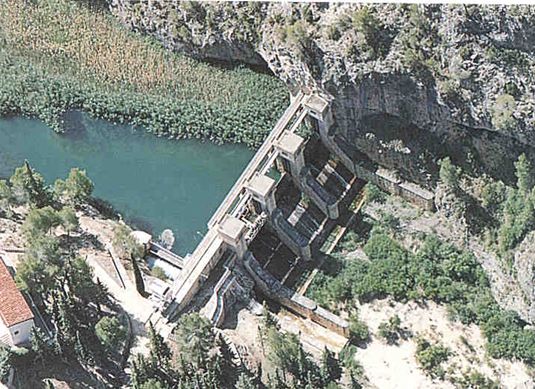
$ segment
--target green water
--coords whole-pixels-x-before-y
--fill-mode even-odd
[[[205,233],[208,220],[254,153],[245,147],[234,145],[219,146],[211,143],[194,141],[174,141],[160,138],[129,126],[118,126],[99,120],[94,120],[76,113],[67,134],[61,135],[55,133],[40,121],[22,118],[0,119],[0,177],[7,177],[26,159],[44,176],[48,183],[53,183],[56,178],[64,178],[72,167],[84,168],[95,185],[94,195],[108,201],[126,220],[156,236],[165,228],[171,228],[175,235],[174,250],[182,255],[192,251]]]

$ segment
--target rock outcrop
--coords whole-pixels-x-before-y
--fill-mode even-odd
[[[337,4],[229,3],[112,0],[111,10],[130,28],[152,34],[167,47],[206,60],[244,63],[269,69],[288,84],[291,90],[322,90],[332,96],[334,114],[339,132],[354,146],[385,166],[398,169],[406,178],[431,187],[436,177],[436,161],[447,154],[452,155],[455,163],[478,173],[484,172],[507,181],[512,177],[513,161],[523,151],[535,162],[535,107],[533,67],[535,63],[535,6],[426,6]]]

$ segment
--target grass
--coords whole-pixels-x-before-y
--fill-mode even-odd
[[[72,0],[38,0],[31,2],[20,0],[0,1],[0,63],[5,73],[0,86],[0,114],[21,114],[38,117],[57,130],[61,130],[62,114],[69,109],[84,109],[95,116],[118,122],[128,122],[146,127],[153,132],[174,137],[200,137],[220,141],[242,142],[252,146],[259,144],[286,107],[288,97],[285,86],[272,76],[256,73],[246,68],[224,69],[203,63],[166,50],[153,39],[132,33],[124,28],[110,15],[102,10],[92,9]],[[14,97],[8,95],[14,92],[26,95]]]

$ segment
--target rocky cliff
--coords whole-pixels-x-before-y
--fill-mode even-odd
[[[349,144],[384,166],[396,169],[405,178],[433,188],[437,177],[437,161],[448,154],[457,165],[474,175],[485,173],[509,183],[514,181],[513,162],[524,152],[535,167],[535,6],[386,5],[274,3],[212,2],[111,0],[111,11],[129,28],[154,35],[167,47],[206,60],[244,63],[269,70],[286,82],[290,90],[318,90],[330,96],[337,131]],[[520,247],[514,259],[520,287],[529,301],[534,302],[532,245],[527,240]],[[525,319],[534,319],[533,312],[505,303],[520,310]],[[503,286],[511,281],[503,277]]]
[[[436,173],[436,160],[449,153],[456,163],[478,173],[485,172],[504,180],[510,179],[514,160],[522,151],[535,161],[535,111],[534,82],[535,50],[535,7],[436,5],[429,6],[334,4],[301,4],[225,2],[201,3],[197,2],[112,0],[111,10],[130,28],[152,34],[170,48],[202,59],[237,62],[268,68],[287,83],[291,90],[304,89],[321,90],[333,97],[333,109],[339,131],[349,142],[379,163],[399,170],[406,178],[431,186]]]

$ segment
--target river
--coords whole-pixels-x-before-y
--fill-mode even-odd
[[[9,177],[13,172],[14,168],[21,165],[25,158],[51,184],[58,178],[65,178],[71,167],[78,167],[85,170],[95,185],[94,195],[111,203],[114,207],[128,222],[157,236],[166,228],[173,230],[175,237],[174,251],[183,255],[193,250],[206,231],[206,223],[251,158],[254,152],[242,145],[220,145],[192,140],[175,141],[156,137],[142,130],[125,125],[114,125],[104,121],[92,119],[82,114],[75,113],[69,122],[69,130],[64,134],[57,134],[40,121],[26,118],[0,118],[0,177]]]

